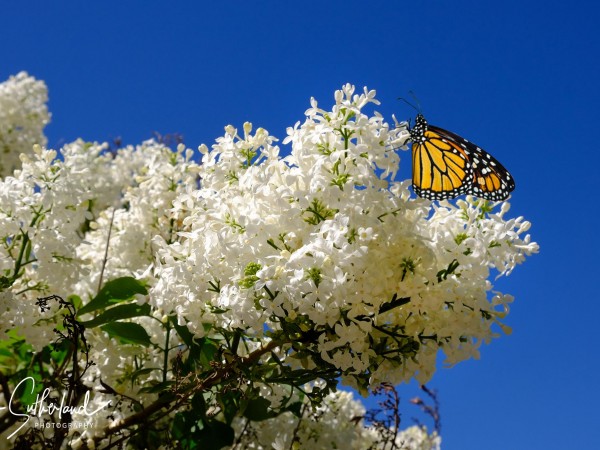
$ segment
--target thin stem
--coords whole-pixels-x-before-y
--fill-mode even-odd
[[[116,209],[114,207],[113,209],[110,222],[108,232],[105,249],[104,256],[102,261],[102,265],[99,279],[98,284],[97,292],[99,293],[102,286],[103,278],[104,273],[107,262],[108,253],[110,240],[111,236],[115,213]]]
[[[166,335],[164,351],[163,364],[163,383],[167,381],[168,365],[169,344],[170,338],[171,327],[169,321],[167,321],[166,328]]]
[[[300,428],[304,414],[308,405],[304,403],[301,410],[300,417],[298,418],[298,422],[293,432],[292,437],[289,448],[291,450],[294,448],[294,442],[296,441],[298,432]]]
[[[21,229],[21,233],[23,237],[23,241],[15,265],[13,276],[13,280],[17,280],[21,268],[24,255],[27,247],[30,242],[30,239],[27,233],[22,230]]]

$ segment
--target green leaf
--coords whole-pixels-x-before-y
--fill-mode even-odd
[[[156,450],[164,449],[166,447],[160,443],[164,438],[163,434],[158,430],[154,429],[150,429],[150,427],[143,427],[138,433],[130,437],[127,443],[127,448],[135,449]]]
[[[33,347],[22,338],[15,329],[10,329],[6,334],[8,338],[0,340],[0,369],[4,367],[12,367],[16,364],[22,363],[27,367],[33,354]]]
[[[78,312],[79,315],[105,308],[113,304],[122,302],[130,299],[137,294],[147,295],[148,292],[143,283],[132,277],[123,277],[109,281],[105,284],[96,297],[95,297],[86,305],[81,308]]]
[[[201,366],[206,368],[210,367],[211,362],[213,362],[218,349],[218,345],[211,339],[204,339],[203,344],[201,348],[200,354],[198,356],[197,360],[201,365]]]
[[[188,412],[181,412],[176,414],[171,424],[171,433],[175,439],[182,439],[191,434],[190,431],[194,424],[191,420]]]
[[[266,399],[262,397],[258,397],[249,401],[246,408],[244,412],[245,417],[252,421],[261,421],[272,418],[278,416],[271,408],[270,410],[271,402]]]
[[[150,346],[152,343],[148,334],[144,328],[139,324],[128,322],[112,322],[101,327],[102,330],[106,332],[122,344],[137,344],[145,346]]]
[[[207,407],[203,392],[197,392],[193,397],[191,403],[192,409],[195,416],[200,419],[205,419]]]
[[[214,355],[218,347],[209,338],[198,338],[184,325],[178,325],[176,317],[170,315],[169,319],[171,324],[181,339],[186,345],[188,348],[187,357],[179,368],[184,375],[196,370],[199,367],[203,367],[208,368],[214,359]]]
[[[21,383],[16,391],[13,391],[13,395],[20,400],[21,404],[25,406],[34,404],[37,400],[37,396],[44,389],[42,377],[38,372],[29,372],[26,377],[23,377],[19,382]]]
[[[186,325],[178,325],[177,317],[171,315],[169,318],[171,324],[181,338],[184,343],[189,347],[194,346],[194,333],[190,332]]]
[[[284,411],[288,411],[295,415],[297,417],[301,418],[302,416],[302,409],[303,403],[299,401],[300,402],[295,402],[290,404],[284,408]]]
[[[232,445],[234,441],[235,435],[233,428],[223,422],[215,421],[211,421],[204,424],[204,428],[197,433],[196,434],[198,440],[196,442],[198,446],[197,448],[201,450],[220,450],[224,447],[228,447]]]
[[[143,377],[157,370],[160,370],[160,368],[142,368],[144,369],[139,369],[132,373],[131,375],[131,379],[132,383],[135,383],[139,377]]]
[[[162,393],[173,386],[175,382],[171,381],[162,382],[154,380],[144,382],[144,387],[139,389],[138,393]]]
[[[240,409],[240,399],[241,395],[239,393],[231,391],[225,391],[227,392],[222,392],[217,395],[217,399],[221,407],[222,412],[226,423],[230,424],[238,413]]]
[[[87,328],[92,328],[107,323],[129,318],[143,316],[150,316],[150,311],[151,309],[149,304],[139,305],[134,303],[132,304],[118,305],[105,311],[93,319],[82,323],[80,324]]]
[[[5,276],[0,276],[0,292],[9,287],[12,285],[13,281],[12,279]]]
[[[82,307],[83,303],[82,299],[79,296],[75,295],[70,295],[67,297],[67,301],[71,303],[77,310]]]
[[[49,348],[50,352],[49,355],[52,359],[55,367],[59,367],[62,365],[66,358],[68,358],[71,353],[72,349],[72,343],[66,339],[55,344],[50,344]]]

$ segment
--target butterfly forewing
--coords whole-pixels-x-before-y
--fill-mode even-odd
[[[468,187],[465,181],[473,177],[470,164],[462,148],[442,137],[439,133],[429,130],[424,132],[425,139],[418,143],[413,143],[413,188],[419,196],[433,200],[438,200],[456,197],[467,192]]]
[[[463,194],[471,194],[478,197],[494,201],[498,201],[506,199],[515,186],[512,176],[496,159],[473,143],[447,130],[427,124],[423,116],[419,114],[416,119],[415,127],[410,130],[411,134],[413,158],[413,189],[418,196],[433,200],[438,200],[454,198]]]

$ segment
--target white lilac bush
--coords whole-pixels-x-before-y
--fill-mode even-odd
[[[46,139],[43,133],[43,129],[49,121],[50,117],[47,107],[48,95],[45,83],[30,76],[25,72],[20,72],[18,75],[12,76],[6,81],[0,84],[0,177],[9,174],[20,165],[19,154],[24,153],[31,153],[33,144],[46,145]]]
[[[521,217],[510,218],[508,202],[496,204],[469,197],[453,202],[432,202],[411,196],[408,181],[396,177],[409,134],[405,123],[391,125],[371,107],[378,104],[373,90],[357,93],[351,84],[336,92],[332,110],[322,109],[314,98],[303,122],[290,127],[282,144],[265,130],[246,123],[241,131],[230,125],[211,148],[201,145],[198,154],[180,144],[175,151],[155,140],[121,148],[78,140],[57,151],[46,148],[42,129],[48,121],[45,85],[23,73],[0,85],[0,325],[0,374],[3,385],[1,438],[15,445],[102,448],[125,444],[133,448],[216,448],[335,448],[328,437],[351,427],[357,448],[381,448],[383,436],[363,421],[364,411],[358,402],[335,389],[338,381],[365,394],[380,383],[427,382],[435,371],[438,350],[450,365],[478,355],[480,346],[510,329],[503,323],[513,297],[494,290],[491,278],[506,275],[539,248],[526,233],[531,225]],[[398,443],[409,449],[439,448],[439,436],[418,427],[397,434]],[[45,403],[67,405],[72,409],[25,412],[49,388]],[[325,408],[317,421],[310,419],[319,408]]]

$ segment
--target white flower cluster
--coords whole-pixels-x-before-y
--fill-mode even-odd
[[[522,218],[505,220],[508,203],[497,213],[486,214],[486,204],[469,198],[454,205],[411,198],[406,183],[394,181],[400,158],[391,143],[407,139],[404,127],[391,128],[378,113],[369,116],[362,110],[370,103],[376,103],[373,90],[356,95],[349,84],[335,94],[336,103],[331,111],[321,110],[313,99],[304,124],[290,128],[284,143],[292,142],[292,154],[282,159],[276,139],[260,128],[252,135],[252,126],[245,123],[243,137],[231,126],[210,151],[202,147],[201,187],[176,197],[172,214],[184,217],[180,241],[168,242],[157,236],[156,284],[151,295],[156,307],[176,312],[195,334],[203,334],[207,323],[228,329],[237,328],[258,336],[281,329],[292,322],[304,329],[320,330],[318,351],[322,360],[340,369],[346,375],[370,374],[370,383],[407,381],[414,377],[424,384],[434,372],[437,350],[442,348],[451,364],[477,355],[478,346],[495,336],[491,326],[506,315],[511,296],[491,293],[490,269],[507,274],[526,256],[537,251],[537,245],[521,235],[530,227]],[[401,359],[384,356],[402,352]],[[406,300],[394,308],[394,298]]]
[[[197,184],[197,164],[191,161],[192,152],[180,147],[176,153],[164,145],[151,141],[110,152],[108,146],[78,140],[62,148],[60,159],[55,151],[35,147],[32,156],[22,155],[23,168],[0,180],[0,318],[0,338],[5,339],[7,331],[14,330],[37,350],[56,339],[54,329],[61,316],[51,321],[55,309],[41,313],[35,302],[37,297],[54,293],[66,299],[71,294],[79,295],[85,304],[98,292],[101,273],[105,282],[125,275],[143,278],[154,258],[152,239],[159,234],[165,239],[175,239],[169,208],[180,190]],[[100,436],[108,424],[129,414],[128,406],[117,407],[114,396],[97,393],[101,388],[98,379],[141,402],[156,396],[137,392],[140,386],[131,383],[126,375],[134,372],[139,366],[162,367],[164,355],[157,348],[120,345],[98,328],[86,329],[86,338],[91,347],[89,359],[95,363],[87,372],[84,381],[94,391],[88,410],[94,410],[112,400],[113,407],[99,411],[90,417],[85,414],[74,414],[74,422],[87,424],[85,428],[69,430],[85,440]],[[136,318],[155,343],[166,344],[161,311],[155,310],[152,317]],[[144,382],[155,380],[162,374],[156,371],[144,376]],[[173,332],[167,345],[173,349],[180,343]]]
[[[104,275],[104,281],[124,275],[131,275],[147,269],[154,259],[150,246],[152,237],[164,233],[167,240],[172,226],[164,213],[170,206],[185,176],[188,184],[195,184],[194,163],[188,161],[192,152],[174,153],[168,148],[150,140],[136,147],[129,146],[114,153],[106,152],[108,146],[88,143],[79,140],[62,148],[60,160],[55,151],[35,147],[33,156],[22,155],[23,168],[0,181],[0,227],[4,244],[0,248],[0,270],[7,277],[15,273],[16,264],[21,274],[12,287],[12,292],[20,295],[50,293],[66,297],[71,294],[78,294],[86,301],[97,292],[99,278],[106,248],[108,229],[112,221],[111,238]],[[19,314],[4,315],[5,320],[17,321],[11,325],[27,329],[21,321],[32,320],[33,303],[20,301],[23,311]],[[20,252],[25,234],[31,248],[28,261],[24,261]]]
[[[20,153],[31,153],[34,144],[45,145],[46,139],[43,133],[43,128],[48,124],[50,117],[47,108],[48,95],[45,83],[30,76],[25,72],[20,72],[18,75],[12,76],[6,81],[0,84],[0,178],[9,174],[20,165],[19,157]]]
[[[357,94],[351,85],[335,93],[335,104],[329,112],[312,100],[305,122],[289,129],[284,144],[291,144],[291,154],[282,158],[277,139],[247,123],[240,134],[231,125],[211,149],[201,145],[202,164],[193,161],[193,152],[180,146],[176,153],[153,140],[111,152],[107,145],[77,141],[61,148],[61,155],[36,145],[30,154],[21,154],[22,168],[14,170],[13,156],[0,159],[9,172],[0,182],[0,335],[13,327],[37,349],[53,340],[55,323],[39,313],[34,303],[39,295],[79,295],[86,304],[98,291],[100,282],[131,275],[144,280],[151,289],[148,297],[154,318],[137,318],[155,343],[165,344],[160,319],[170,313],[197,336],[221,330],[239,330],[257,342],[282,341],[285,347],[277,354],[290,365],[310,369],[327,365],[339,371],[346,383],[362,389],[382,382],[427,381],[434,372],[437,353],[441,348],[450,364],[478,355],[478,346],[496,336],[494,324],[507,331],[502,322],[512,297],[494,291],[489,277],[509,274],[525,257],[539,250],[526,233],[530,224],[521,218],[507,218],[508,202],[495,206],[472,199],[437,203],[411,197],[407,181],[395,181],[400,162],[398,146],[409,137],[405,126],[390,126],[379,114],[367,112],[377,101],[373,90]],[[47,119],[44,84],[21,74],[0,86],[0,114],[13,114],[0,117],[0,142],[11,156],[26,151],[34,142],[45,143],[41,130]],[[124,371],[143,360],[148,366],[162,367],[161,355],[154,350],[110,352],[110,341],[99,328],[88,329],[94,366],[89,373],[90,384],[99,378],[129,394]],[[11,117],[30,117],[12,126]],[[89,437],[105,426],[99,421]],[[7,141],[17,130],[19,139]]]
[[[386,436],[377,428],[364,422],[365,409],[361,402],[354,399],[352,393],[344,391],[337,391],[326,396],[320,406],[313,410],[307,402],[302,409],[302,417],[298,418],[288,411],[274,418],[258,422],[249,422],[242,418],[234,420],[234,428],[238,437],[235,448],[250,450],[304,448],[319,450],[339,449],[343,448],[356,450],[388,448],[393,443],[385,441]],[[405,450],[440,450],[441,438],[434,430],[430,435],[425,427],[415,425],[398,432],[392,440],[397,448]],[[296,447],[292,447],[292,442],[296,442]]]

